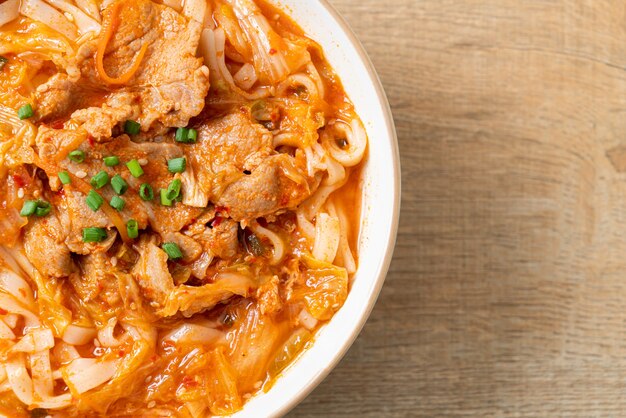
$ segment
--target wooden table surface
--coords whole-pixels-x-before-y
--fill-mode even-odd
[[[618,0],[332,0],[358,34],[370,54],[387,90],[398,130],[403,173],[402,217],[394,260],[383,291],[364,331],[340,365],[289,417],[359,417],[467,416],[484,417],[626,416],[626,2]]]

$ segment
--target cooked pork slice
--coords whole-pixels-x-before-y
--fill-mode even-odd
[[[198,127],[198,142],[185,148],[189,167],[183,178],[183,203],[199,207],[205,207],[210,199],[220,194],[227,185],[243,176],[245,171],[250,171],[259,165],[261,161],[272,153],[272,137],[271,133],[258,124],[252,121],[249,112],[238,111],[224,117],[206,122]]]
[[[228,259],[234,257],[237,252],[239,243],[238,240],[238,223],[230,219],[222,218],[218,218],[220,221],[213,222],[211,227],[205,226],[201,231],[194,234],[193,238],[201,244],[204,250],[213,255],[223,259]]]
[[[124,91],[120,91],[113,94],[108,97],[103,105],[96,107],[90,107],[78,110],[72,113],[71,118],[78,123],[95,139],[100,141],[112,136],[114,127],[127,120],[135,120],[139,118],[140,112],[139,99],[136,93],[132,93]]]
[[[163,306],[167,298],[174,288],[173,280],[167,266],[168,257],[166,253],[156,245],[155,239],[146,235],[141,239],[136,248],[140,255],[139,259],[133,269],[132,274],[135,280],[144,291],[144,296],[149,300],[159,306]]]
[[[63,223],[68,225],[68,231],[65,241],[66,245],[72,252],[80,254],[87,254],[102,250],[108,249],[114,242],[116,235],[112,222],[108,218],[102,210],[94,211],[87,205],[85,195],[77,191],[66,191],[56,206],[63,218]],[[91,228],[89,227],[109,228],[108,238],[102,242],[98,243],[85,243],[82,239],[82,233],[84,228]]]
[[[67,277],[77,269],[71,257],[70,250],[64,242],[67,235],[67,231],[57,217],[55,213],[52,213],[44,218],[35,218],[31,219],[25,229],[23,241],[26,256],[40,273],[45,276],[56,277]]]
[[[111,136],[116,126],[130,119],[140,122],[143,131],[147,131],[157,123],[163,126],[186,126],[190,118],[199,114],[204,106],[204,100],[209,88],[209,70],[196,55],[202,25],[195,20],[189,20],[171,8],[148,0],[129,1],[122,1],[120,5],[110,4],[103,14],[111,13],[114,8],[118,8],[118,24],[107,44],[102,61],[106,77],[117,78],[127,72],[134,64],[136,59],[141,58],[138,69],[128,81],[119,85],[108,83],[97,70],[96,55],[99,39],[87,42],[80,47],[76,64],[80,69],[80,75],[77,80],[65,74],[55,75],[37,90],[38,112],[43,121],[48,121],[70,117],[81,124],[95,140],[100,141]],[[144,49],[146,53],[140,57],[139,51]],[[106,36],[103,30],[100,36]],[[107,91],[106,95],[98,92]]]
[[[79,264],[82,275],[72,275],[70,280],[74,288],[83,301],[88,302],[96,299],[100,302],[104,302],[110,306],[115,306],[120,304],[121,300],[116,269],[111,265],[109,256],[103,251],[98,251],[79,258]]]
[[[254,219],[273,213],[283,208],[291,208],[296,206],[309,196],[314,183],[314,179],[309,179],[303,174],[307,171],[298,164],[294,158],[286,154],[279,154],[267,158],[249,175],[243,177],[229,185],[218,199],[215,204],[229,208],[229,215],[237,221]]]

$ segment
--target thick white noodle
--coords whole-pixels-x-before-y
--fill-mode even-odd
[[[205,63],[210,69],[211,84],[216,85],[220,81],[226,82],[234,92],[249,100],[254,100],[267,97],[271,94],[271,89],[263,86],[250,93],[244,91],[237,86],[225,63],[225,34],[223,28],[218,28],[214,30],[206,28],[201,33],[199,48],[200,54],[204,57]]]
[[[49,4],[62,11],[71,15],[80,35],[84,35],[90,32],[97,34],[101,31],[101,26],[99,22],[77,7],[67,1],[61,0],[46,0]]]
[[[53,396],[53,390],[54,382],[53,382],[49,350],[43,350],[29,355],[30,367],[34,390],[36,394],[43,398]]]
[[[101,15],[98,6],[94,0],[75,0],[76,6],[78,6],[80,9],[98,22],[101,22]]]
[[[4,364],[9,383],[13,391],[19,400],[28,405],[32,404],[33,400],[33,383],[28,373],[25,363],[25,354],[21,353],[12,355]]]
[[[312,242],[315,236],[315,227],[312,222],[309,221],[305,215],[304,211],[301,209],[296,210],[297,221],[298,227],[300,231],[308,240]]]
[[[315,230],[315,239],[312,253],[315,258],[324,262],[331,263],[335,258],[339,244],[340,236],[340,230],[339,219],[326,213],[321,212],[316,215]]]
[[[234,81],[237,85],[239,87],[244,90],[249,90],[256,82],[258,78],[254,66],[248,63],[245,63],[233,77]]]
[[[95,328],[91,328],[79,326],[73,324],[69,324],[66,328],[63,334],[62,338],[66,343],[74,345],[82,345],[92,341],[96,335],[97,332]]]
[[[365,131],[360,121],[356,118],[348,124],[342,121],[336,121],[328,126],[322,135],[322,142],[334,159],[347,167],[351,167],[356,165],[362,160],[367,144],[367,139]],[[344,136],[347,142],[347,149],[341,149],[336,142],[337,137],[331,133],[336,131]]]
[[[303,73],[291,74],[287,79],[286,79],[278,85],[276,92],[277,96],[284,96],[288,88],[299,85],[305,87],[309,95],[309,101],[311,102],[319,100],[320,94],[318,87],[313,79],[308,75]]]
[[[270,260],[270,265],[275,265],[279,263],[282,259],[284,255],[285,251],[285,245],[283,241],[277,234],[272,231],[268,229],[263,227],[256,223],[250,224],[250,229],[258,236],[267,238],[272,243],[273,249],[273,254]]]
[[[11,22],[19,16],[20,0],[8,0],[0,5],[0,27],[7,23]]]
[[[343,266],[350,275],[356,273],[356,262],[350,247],[348,236],[349,221],[346,215],[342,205],[336,206],[331,200],[326,206],[330,213],[339,219],[340,229],[340,235],[339,246],[336,257],[334,261],[335,265]]]
[[[207,13],[207,0],[184,0],[182,14],[188,18],[195,20],[202,24],[205,20],[205,17]]]
[[[20,13],[25,16],[45,24],[65,36],[71,40],[75,40],[77,36],[76,26],[69,21],[65,15],[42,0],[21,0]]]

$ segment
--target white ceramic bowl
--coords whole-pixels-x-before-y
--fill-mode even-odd
[[[350,99],[353,103],[366,128],[369,140],[368,156],[363,177],[363,196],[358,269],[346,302],[327,325],[320,329],[311,348],[305,351],[283,374],[269,391],[250,400],[241,411],[233,416],[240,418],[278,417],[285,414],[307,396],[328,374],[340,360],[357,337],[372,309],[382,286],[391,260],[398,224],[400,200],[400,167],[396,136],[390,109],[381,84],[370,61],[361,45],[347,24],[325,0],[273,0],[274,4],[291,16],[309,36],[321,45],[328,60],[338,74]]]

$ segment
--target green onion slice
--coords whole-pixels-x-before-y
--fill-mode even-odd
[[[125,205],[125,201],[121,198],[117,196],[113,196],[111,199],[110,204],[110,206],[119,211],[123,210],[123,209]]]
[[[167,190],[165,189],[160,189],[160,201],[163,206],[172,206],[173,202],[171,199],[168,199],[167,194]]]
[[[174,179],[169,185],[166,192],[166,196],[168,200],[172,201],[176,199],[180,194],[180,191],[182,183],[180,179]]]
[[[98,193],[93,190],[91,190],[87,196],[86,201],[87,205],[95,212],[98,211],[104,202],[104,199]]]
[[[45,216],[49,214],[51,210],[51,206],[49,202],[39,201],[38,200],[37,208],[35,212],[35,216],[41,217]]]
[[[126,165],[132,175],[136,178],[141,177],[144,173],[144,172],[141,166],[137,160],[135,159],[134,159],[126,163]]]
[[[176,243],[172,242],[167,242],[162,244],[162,249],[167,253],[168,257],[171,260],[175,260],[180,259],[184,256],[183,255],[179,247]]]
[[[84,228],[82,231],[82,236],[83,242],[89,243],[96,242],[100,242],[107,238],[107,234],[105,228],[89,227],[91,228]]]
[[[28,200],[30,201],[25,201],[21,210],[20,213],[21,216],[30,216],[35,215],[41,217],[48,215],[51,211],[51,207],[50,203],[42,200],[33,201],[35,200]]]
[[[123,195],[128,189],[128,185],[126,181],[118,174],[116,174],[111,180],[111,186],[115,192],[115,193],[119,195]]]
[[[23,206],[20,212],[20,215],[26,217],[35,214],[37,207],[37,201],[29,200],[24,202]]]
[[[33,116],[34,113],[31,104],[28,104],[21,106],[18,110],[17,114],[19,119],[22,120],[27,119]]]
[[[71,151],[68,155],[68,158],[72,161],[77,163],[81,163],[84,162],[85,158],[85,153],[81,150],[73,150],[75,151]]]
[[[187,141],[189,130],[188,128],[179,128],[176,130],[175,137],[175,141],[177,142],[181,142],[183,143]]]
[[[93,176],[90,182],[91,186],[95,188],[95,189],[99,189],[105,186],[109,181],[109,176],[107,172],[105,171],[101,171],[94,176]]]
[[[127,120],[124,125],[124,132],[130,135],[137,135],[140,131],[141,126],[138,122],[131,120]]]
[[[60,180],[62,184],[66,185],[71,183],[71,179],[69,173],[66,171],[62,171],[58,173],[59,180]]]
[[[108,167],[112,167],[117,166],[120,162],[119,158],[116,156],[108,156],[103,158],[104,164]]]
[[[149,201],[153,200],[154,196],[154,192],[152,187],[151,185],[147,183],[143,183],[140,187],[139,192],[141,199],[145,201]]]
[[[186,167],[186,160],[183,156],[179,158],[175,158],[170,160],[168,160],[168,170],[172,173],[181,173],[185,171]]]
[[[127,229],[127,234],[129,238],[134,239],[138,237],[139,233],[138,224],[136,220],[132,219],[130,219],[127,223],[126,225]]]

